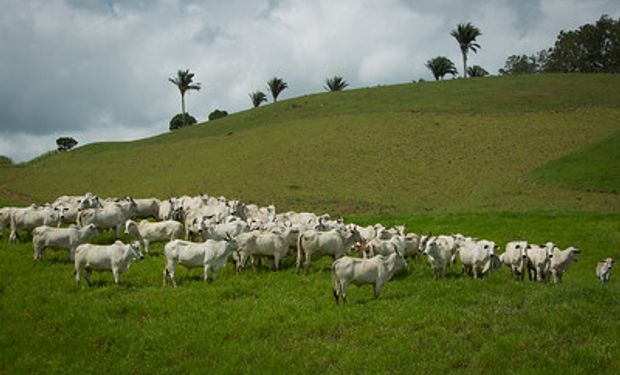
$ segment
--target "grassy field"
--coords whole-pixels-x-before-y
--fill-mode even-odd
[[[620,284],[616,274],[609,285],[601,286],[593,271],[598,260],[610,256],[620,260],[620,181],[618,177],[620,120],[620,77],[603,75],[532,75],[389,86],[301,97],[233,115],[217,121],[134,142],[93,144],[12,167],[0,167],[0,206],[49,201],[62,194],[93,192],[102,196],[164,197],[204,192],[261,204],[274,203],[280,211],[291,209],[345,215],[347,221],[362,224],[404,224],[415,233],[462,233],[503,243],[521,238],[536,243],[553,241],[561,247],[575,246],[583,250],[559,286],[514,281],[505,268],[481,280],[471,280],[453,268],[445,280],[434,281],[426,259],[409,260],[409,270],[385,286],[380,300],[373,300],[371,287],[351,288],[347,305],[336,306],[331,294],[330,259],[315,262],[309,275],[296,275],[290,256],[283,272],[247,270],[236,276],[229,264],[212,284],[201,282],[201,271],[179,271],[179,289],[162,288],[162,244],[121,277],[121,286],[113,285],[111,274],[94,274],[95,287],[77,286],[65,252],[48,252],[45,262],[33,262],[30,242],[9,246],[5,234],[0,243],[0,374],[17,373],[403,373],[487,372],[492,373],[620,373]],[[114,240],[106,233],[97,242],[109,243]]]
[[[110,274],[94,274],[95,288],[77,287],[65,254],[51,252],[44,263],[32,262],[30,243],[11,247],[2,241],[0,271],[0,373],[44,372],[49,373],[176,373],[181,372],[246,373],[400,373],[462,371],[469,372],[515,372],[616,373],[620,369],[619,324],[617,312],[620,307],[620,282],[601,287],[595,277],[593,268],[599,259],[619,251],[609,245],[620,243],[620,216],[591,214],[567,215],[526,214],[454,214],[435,215],[355,217],[358,223],[405,223],[408,227],[445,232],[460,231],[502,242],[521,237],[540,242],[552,239],[563,247],[573,245],[583,249],[578,263],[572,265],[561,286],[513,281],[505,268],[487,278],[474,281],[452,270],[446,280],[434,281],[425,260],[409,260],[409,271],[388,284],[379,300],[372,299],[371,287],[351,288],[347,305],[336,306],[332,297],[328,258],[316,263],[308,276],[295,275],[292,256],[286,262],[288,269],[278,273],[263,269],[235,275],[228,265],[216,281],[207,285],[200,280],[200,271],[179,271],[179,289],[161,288],[163,261],[161,245],[156,245],[152,254],[133,266],[115,287]]]
[[[135,142],[93,144],[17,167],[0,169],[0,205],[49,201],[60,195],[92,191],[102,196],[169,196],[205,192],[264,204],[273,203],[280,209],[327,211],[340,214],[361,213],[461,212],[524,211],[534,210],[618,212],[620,201],[616,194],[582,191],[528,179],[527,175],[533,169],[620,131],[620,94],[611,88],[620,86],[620,76],[545,75],[528,77],[507,77],[391,86],[301,97],[233,115],[215,122]]]

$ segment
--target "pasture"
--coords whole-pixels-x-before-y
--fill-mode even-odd
[[[63,194],[81,194],[89,190],[101,196],[168,197],[203,192],[260,204],[274,203],[279,211],[295,210],[344,215],[347,222],[390,225],[403,224],[414,233],[461,233],[495,241],[502,246],[510,240],[525,239],[533,243],[554,242],[562,249],[572,245],[582,250],[559,286],[513,280],[506,267],[480,280],[471,280],[453,266],[445,279],[434,281],[427,259],[409,260],[409,269],[386,285],[379,299],[373,300],[371,286],[351,287],[347,304],[336,306],[332,295],[331,258],[313,262],[309,275],[296,275],[293,255],[285,259],[283,272],[248,268],[237,275],[229,263],[212,283],[202,282],[202,271],[178,270],[179,288],[162,288],[163,246],[157,243],[143,261],[136,261],[115,287],[110,273],[93,274],[94,287],[77,286],[65,252],[48,251],[43,262],[32,261],[32,243],[23,240],[13,247],[7,242],[8,230],[0,240],[0,373],[374,373],[503,372],[619,373],[620,369],[620,274],[616,268],[609,285],[600,285],[593,271],[598,260],[611,256],[620,260],[620,217],[618,141],[620,122],[620,77],[603,75],[531,75],[388,86],[300,97],[233,115],[213,122],[134,142],[93,144],[12,167],[0,167],[0,206],[48,202]],[[98,237],[97,243],[112,243],[111,233]]]

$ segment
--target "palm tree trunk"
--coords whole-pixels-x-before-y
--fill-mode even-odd
[[[462,52],[463,60],[463,78],[467,78],[467,54],[466,52]]]
[[[185,107],[184,95],[182,92],[181,96],[182,112],[182,122],[184,128],[186,126],[186,122]]]

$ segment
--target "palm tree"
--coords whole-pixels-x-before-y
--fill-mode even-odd
[[[456,75],[457,71],[454,64],[451,60],[443,56],[439,56],[432,59],[428,60],[425,66],[430,69],[433,75],[436,80],[442,79],[447,74]]]
[[[266,96],[263,92],[259,91],[256,91],[249,94],[249,95],[252,101],[253,105],[254,108],[258,107],[262,102],[266,102],[267,101],[267,97]]]
[[[485,70],[485,69],[478,65],[473,65],[475,66],[469,67],[467,69],[467,73],[469,77],[483,77],[489,75],[488,71]]]
[[[349,85],[342,77],[338,76],[334,76],[333,78],[329,78],[325,80],[326,86],[325,85],[324,88],[329,91],[340,91],[347,87]]]
[[[469,22],[459,24],[455,29],[451,31],[450,35],[454,37],[459,44],[461,51],[463,60],[464,78],[467,78],[467,55],[470,49],[476,54],[478,48],[481,48],[479,44],[475,43],[476,38],[481,35],[482,35],[480,30]]]
[[[285,82],[280,78],[275,77],[268,81],[267,82],[269,91],[271,92],[273,99],[274,103],[277,102],[277,98],[282,91],[288,87],[287,83]]]
[[[193,83],[194,73],[190,73],[188,68],[184,71],[180,69],[177,73],[177,77],[167,79],[179,89],[181,96],[181,102],[183,121],[183,125],[185,125],[186,114],[185,109],[185,103],[184,96],[187,91],[192,90],[200,90],[200,83]]]

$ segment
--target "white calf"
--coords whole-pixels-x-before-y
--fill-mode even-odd
[[[120,274],[126,272],[129,268],[134,259],[143,259],[138,241],[130,244],[125,244],[118,240],[113,245],[103,245],[83,244],[77,247],[75,254],[75,274],[76,280],[79,284],[81,273],[85,271],[85,278],[89,287],[91,284],[91,275],[92,271],[102,272],[105,271],[112,271],[115,284],[118,284],[120,280]]]
[[[391,279],[396,272],[407,268],[407,263],[400,253],[396,252],[386,257],[379,255],[369,259],[362,259],[345,256],[333,262],[332,267],[332,276],[334,284],[333,294],[338,304],[340,296],[346,303],[347,288],[350,283],[359,286],[365,284],[374,284],[374,297],[378,298],[384,284]]]
[[[136,206],[136,210],[135,217],[138,218],[143,218],[145,219],[151,217],[155,219],[159,218],[160,200],[155,198],[145,198],[143,199],[135,199]]]
[[[550,265],[553,257],[553,253],[554,243],[549,242],[542,246],[531,244],[526,248],[528,260],[528,274],[530,281],[535,280],[547,283],[549,282]]]
[[[215,281],[218,271],[225,265],[228,258],[233,252],[238,250],[238,243],[233,239],[226,241],[220,241],[208,240],[203,243],[197,243],[181,240],[175,240],[168,243],[164,246],[165,251],[166,263],[163,273],[163,284],[165,288],[167,276],[170,278],[175,288],[177,287],[176,270],[176,266],[180,264],[191,270],[192,268],[203,267],[205,281],[210,278]]]
[[[484,276],[489,271],[495,268],[493,265],[493,258],[496,258],[495,251],[497,246],[494,242],[485,240],[475,241],[471,239],[466,241],[459,246],[459,254],[462,266],[462,272],[466,272],[475,279],[479,276]]]
[[[76,248],[80,245],[86,243],[92,238],[98,235],[98,231],[92,223],[82,228],[74,226],[67,228],[59,228],[47,226],[39,226],[32,231],[33,238],[34,260],[43,260],[45,248],[63,249],[67,249],[69,260],[74,262],[74,256]]]
[[[514,278],[522,281],[524,278],[528,263],[527,256],[527,250],[528,243],[525,241],[513,241],[506,244],[506,251],[499,257],[505,265],[510,268],[510,270]]]
[[[606,258],[606,259],[599,261],[596,267],[596,274],[599,280],[604,284],[608,282],[609,282],[611,276],[613,263],[616,261],[611,258]]]
[[[446,236],[441,236],[437,237],[431,237],[425,246],[424,255],[427,255],[429,263],[436,279],[444,277],[452,258],[453,254],[452,249],[454,245],[452,237]]]

